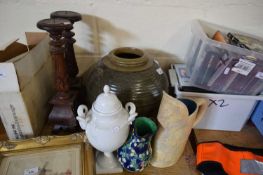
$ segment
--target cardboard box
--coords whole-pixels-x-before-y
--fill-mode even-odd
[[[251,120],[257,128],[258,130],[261,134],[263,137],[263,101],[260,101],[255,108],[255,109],[251,117]]]
[[[13,43],[3,51],[0,52],[0,56],[1,60],[6,62],[0,62],[0,113],[1,119],[9,139],[22,139],[32,137],[38,135],[46,121],[50,108],[48,101],[54,93],[53,87],[52,64],[51,57],[49,51],[49,38],[46,33],[44,38],[42,37],[37,45],[33,47],[31,42],[29,40],[28,46],[15,42]],[[44,34],[32,33],[27,33],[27,36],[38,36]],[[9,59],[15,55],[10,56],[9,52],[19,56]],[[31,50],[27,49],[31,46]]]
[[[263,96],[257,96],[235,95],[221,94],[209,93],[205,93],[191,92],[181,91],[178,87],[178,83],[177,76],[174,69],[170,69],[169,74],[171,83],[174,87],[174,93],[177,98],[198,97],[202,97],[208,99],[210,103],[207,111],[205,115],[201,121],[194,127],[197,129],[224,130],[227,131],[240,131],[243,127],[249,118],[258,100],[263,100]]]

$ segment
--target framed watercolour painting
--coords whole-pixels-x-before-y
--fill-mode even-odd
[[[0,174],[3,175],[93,175],[93,155],[92,148],[90,144],[85,142],[85,135],[81,133],[74,134],[65,136],[43,136],[21,141],[10,141],[0,142]]]

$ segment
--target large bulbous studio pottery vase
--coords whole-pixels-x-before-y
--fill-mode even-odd
[[[129,171],[134,172],[138,172],[143,170],[149,163],[152,156],[151,140],[153,136],[156,132],[157,131],[157,127],[155,123],[151,119],[144,117],[139,117],[135,119],[133,126],[132,132],[127,141],[124,145],[117,150],[117,154],[119,162],[121,163],[122,167]]]
[[[97,95],[101,93],[101,90],[105,84],[109,85],[111,92],[115,93],[123,104],[128,102],[132,102],[136,105],[137,111],[140,115],[156,118],[162,95],[162,91],[168,91],[168,80],[166,75],[159,66],[158,62],[153,60],[148,57],[146,53],[139,49],[135,48],[127,47],[118,48],[112,51],[101,59],[88,70],[83,76],[83,85],[85,88],[86,99],[86,103],[90,106],[95,99]]]

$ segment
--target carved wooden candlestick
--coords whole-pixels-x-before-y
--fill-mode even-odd
[[[72,25],[70,21],[65,19],[45,19],[37,22],[37,27],[48,32],[49,32],[51,40],[50,43],[50,52],[53,60],[55,71],[55,85],[57,93],[50,102],[54,106],[49,116],[49,121],[55,124],[54,131],[58,131],[58,129],[64,129],[73,131],[76,126],[76,122],[75,115],[73,109],[76,97],[75,93],[69,90],[69,77],[65,62],[64,53],[65,49],[64,47],[65,41],[63,37],[62,38],[62,33],[64,30],[68,30],[72,28]]]
[[[69,20],[72,23],[72,27],[70,28],[66,28],[64,32],[62,34],[65,39],[66,43],[65,44],[65,56],[66,64],[69,75],[69,77],[70,85],[74,87],[77,83],[76,77],[79,71],[78,68],[75,56],[75,54],[73,44],[77,41],[72,37],[76,34],[70,30],[74,29],[73,28],[73,24],[76,22],[81,20],[81,14],[71,11],[56,11],[52,13],[51,14],[51,18],[60,18]]]

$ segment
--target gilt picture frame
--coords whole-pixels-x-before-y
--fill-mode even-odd
[[[3,175],[91,175],[95,174],[94,171],[94,166],[93,151],[91,145],[88,143],[84,133],[76,133],[71,135],[61,136],[42,136],[30,139],[18,141],[4,141],[0,142],[0,174]]]

